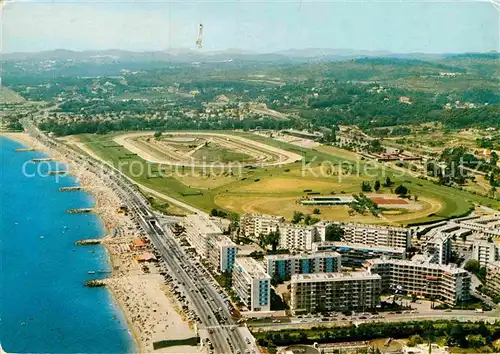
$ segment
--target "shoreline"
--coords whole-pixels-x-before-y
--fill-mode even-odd
[[[124,317],[129,331],[134,342],[132,352],[147,353],[153,352],[153,341],[184,338],[195,335],[193,330],[175,313],[176,303],[167,297],[165,291],[162,287],[164,280],[155,265],[145,266],[138,263],[135,258],[139,251],[130,246],[135,238],[142,236],[131,217],[122,212],[118,211],[121,201],[115,191],[104,183],[97,175],[74,163],[58,152],[47,147],[36,140],[26,133],[20,132],[0,132],[0,135],[41,152],[68,166],[68,174],[76,178],[77,182],[93,199],[95,204],[93,211],[101,220],[105,235],[101,239],[101,244],[106,250],[108,257],[108,262],[111,272],[110,276],[106,281],[106,287],[114,304]],[[198,347],[173,347],[161,349],[162,353],[171,348],[175,352],[199,352]],[[148,268],[148,272],[144,272],[144,266]]]
[[[24,132],[7,132],[1,131],[0,135],[8,139],[18,142],[28,148],[32,148],[54,159],[55,160],[68,166],[69,175],[74,177],[79,186],[84,187],[82,180],[82,175],[73,169],[74,164],[68,161],[59,153],[48,148],[33,138],[28,134]],[[105,239],[109,236],[111,222],[108,217],[107,213],[100,212],[96,207],[98,200],[96,191],[94,189],[95,185],[89,184],[84,191],[89,194],[95,204],[93,212],[101,220],[104,234],[100,239],[104,241],[100,245],[105,248],[108,258],[107,262],[113,277],[115,272],[112,252],[106,244]],[[116,297],[114,292],[110,287],[106,287],[111,297],[114,306],[120,311],[126,322],[133,341],[133,350],[140,353],[144,352],[136,329],[121,303]]]

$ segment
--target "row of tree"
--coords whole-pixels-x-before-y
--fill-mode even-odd
[[[266,347],[285,346],[297,344],[329,343],[349,341],[367,341],[380,338],[408,338],[417,335],[421,338],[432,341],[444,337],[447,345],[465,348],[476,347],[482,343],[490,346],[496,340],[500,338],[500,321],[490,326],[482,322],[472,323],[461,323],[454,321],[412,321],[394,323],[386,322],[368,323],[330,328],[314,328],[310,330],[286,330],[267,332],[259,332],[255,334],[259,345]],[[482,337],[484,341],[477,341],[478,337]],[[413,337],[416,342],[421,341]]]

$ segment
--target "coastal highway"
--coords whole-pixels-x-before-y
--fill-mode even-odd
[[[106,165],[111,169],[122,175],[122,177],[126,179],[131,183],[137,186],[144,191],[148,193],[164,200],[168,202],[176,205],[184,209],[197,214],[206,214],[205,212],[186,203],[178,200],[167,195],[159,192],[135,181],[125,175],[111,164],[107,161],[102,158],[89,148],[83,143],[77,142],[79,143],[74,143],[76,147],[83,151],[95,160],[100,162]]]
[[[172,233],[162,229],[156,216],[143,196],[130,180],[108,165],[79,153],[63,144],[54,140],[37,129],[29,120],[25,119],[22,123],[27,132],[45,145],[58,151],[76,163],[92,170],[117,192],[133,214],[145,233],[150,237],[152,243],[161,255],[170,275],[177,280],[184,293],[189,300],[188,307],[192,308],[201,320],[200,329],[206,328],[207,336],[212,344],[214,352],[223,354],[236,353],[255,353],[259,351],[254,345],[254,339],[244,335],[242,329],[237,327],[221,295],[210,281],[205,269],[195,266],[177,243]]]

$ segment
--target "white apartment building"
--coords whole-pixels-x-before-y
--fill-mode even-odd
[[[397,290],[427,297],[433,297],[451,305],[455,305],[462,301],[468,300],[470,296],[470,292],[471,276],[465,269],[425,262],[410,261],[381,258],[368,260],[366,266],[371,273],[380,275],[382,279],[382,292],[393,292]]]
[[[486,241],[489,236],[485,225],[471,223],[470,219],[481,219],[478,217],[466,217],[468,218],[459,219],[452,221],[442,222],[427,226],[422,230],[420,231],[421,235],[420,242],[416,241],[426,246],[428,242],[432,242],[440,238],[444,241],[447,237],[451,244],[451,250],[458,252],[469,252],[473,249],[473,244],[478,241]]]
[[[420,243],[423,243],[424,247],[427,248],[434,249],[435,254],[441,251],[441,257],[436,257],[437,262],[441,258],[441,263],[446,264],[449,260],[448,252],[451,256],[451,251],[453,250],[457,252],[468,252],[470,251],[475,240],[480,239],[486,236],[477,231],[462,227],[461,224],[454,221],[447,221],[428,226],[421,231],[422,235]],[[440,247],[445,247],[444,249]]]
[[[315,226],[309,226],[297,224],[285,223],[281,223],[279,226],[279,231],[280,235],[279,246],[282,249],[294,250],[303,251],[310,251],[312,248],[312,243],[317,241],[318,239],[317,231]]]
[[[371,274],[367,272],[355,272],[353,273],[332,273],[298,274],[292,275],[291,282],[291,298],[290,307],[293,312],[297,313],[306,312],[310,313],[317,312],[355,310],[363,311],[375,308],[380,303],[381,285],[381,277],[377,274]]]
[[[403,248],[407,249],[411,247],[411,230],[406,228],[358,224],[348,223],[340,224],[344,231],[344,242],[359,243],[374,246],[381,246],[397,248]]]
[[[233,283],[233,287],[240,299],[250,311],[270,311],[270,281],[271,277],[266,273],[261,265],[254,259],[247,257],[237,257],[233,269],[233,275],[232,279]]]
[[[319,252],[312,254],[302,254],[292,255],[288,254],[268,255],[264,256],[264,264],[267,274],[273,277],[274,274],[277,274],[281,280],[287,279],[296,274],[305,274],[329,272],[337,272],[341,270],[341,259],[340,254],[333,252]]]
[[[500,237],[500,214],[494,214],[496,215],[482,216],[471,216],[464,218],[455,220],[462,228],[466,228],[470,230],[479,232],[483,233],[487,237]]]
[[[302,251],[311,251],[313,242],[325,241],[326,233],[326,228],[334,222],[322,221],[312,226],[296,224],[285,223],[283,217],[269,215],[251,214],[244,214],[240,220],[240,232],[245,236],[257,242],[259,234],[266,235],[273,231],[279,231],[280,235],[279,247],[283,249]],[[411,230],[406,228],[347,223],[338,223],[344,231],[344,242],[357,243],[373,246],[377,246],[408,249],[411,245]]]
[[[222,235],[221,229],[210,220],[207,216],[198,214],[191,214],[186,216],[184,224],[188,241],[195,249],[198,254],[203,258],[209,258],[209,244],[211,239]]]
[[[239,226],[240,224],[240,232],[242,235],[251,239],[254,241],[258,241],[259,235],[267,235],[272,232],[277,231],[279,227],[279,225],[285,221],[284,217],[280,216],[267,215],[257,214],[244,214],[240,219]]]
[[[232,272],[234,264],[238,249],[237,245],[230,239],[226,236],[218,236],[210,239],[209,244],[209,261],[219,273],[223,273],[227,271]]]
[[[364,244],[343,242],[326,241],[322,242],[317,242],[313,243],[312,252],[323,252],[327,251],[339,253],[341,256],[341,261],[343,266],[354,267],[362,267],[367,259],[386,257],[396,259],[406,259],[406,248],[396,248],[380,246],[372,246]]]
[[[439,232],[435,234],[434,233],[433,237],[427,240],[425,246],[425,251],[428,255],[432,257],[432,263],[435,263],[443,265],[448,264],[451,257],[452,251],[452,241],[449,234],[440,232]]]
[[[317,229],[319,241],[326,241],[326,230],[329,225],[336,224],[340,226],[344,231],[344,236],[343,241],[351,243],[355,243],[364,244],[372,246],[380,246],[398,248],[403,248],[407,249],[411,247],[411,230],[406,228],[362,224],[350,223],[343,223],[324,221],[322,221],[314,225]]]
[[[492,262],[488,263],[487,267],[486,286],[486,290],[488,291],[489,295],[496,296],[500,296],[500,261],[495,261],[497,262]]]
[[[486,266],[488,263],[493,262],[500,260],[500,244],[486,241],[487,240],[482,240],[474,242],[472,250],[472,254],[471,258],[477,260],[481,266]]]

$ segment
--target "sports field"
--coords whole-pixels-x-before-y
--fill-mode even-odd
[[[299,162],[292,162],[282,165],[271,164],[260,167],[249,165],[238,166],[224,165],[220,168],[206,169],[196,165],[160,165],[156,163],[149,163],[139,155],[119,144],[123,139],[124,134],[92,135],[82,135],[77,138],[99,156],[120,167],[122,171],[142,184],[207,211],[216,208],[238,213],[255,212],[282,215],[289,219],[295,210],[311,214],[315,208],[320,208],[320,214],[314,216],[323,219],[345,220],[370,223],[401,224],[439,220],[452,216],[462,215],[478,204],[499,208],[500,202],[491,199],[409,176],[400,176],[400,171],[393,171],[389,167],[357,159],[357,155],[330,147],[320,147],[313,149],[302,148],[279,141],[249,133],[237,132],[217,132],[216,134],[230,135],[247,141],[256,146],[267,145],[266,151],[284,151],[304,158]],[[303,206],[297,202],[309,193],[323,195],[340,194],[348,196],[360,193],[360,186],[363,181],[373,184],[375,180],[385,181],[387,175],[394,183],[389,187],[382,186],[378,192],[381,195],[393,195],[393,189],[400,184],[406,186],[413,197],[418,196],[417,201],[412,201],[412,208],[400,209],[385,206],[381,218],[370,215],[350,214],[348,206]],[[210,139],[211,132],[203,132],[203,139]],[[186,143],[186,140],[173,139],[174,144]],[[163,137],[162,140],[172,138],[176,134],[168,133],[171,137]],[[226,153],[224,150],[215,154]],[[211,148],[216,149],[215,143]],[[132,136],[128,132],[125,136]]]
[[[249,140],[243,137],[225,134],[201,132],[170,132],[155,139],[153,132],[140,133],[133,133],[116,136],[113,140],[118,144],[149,162],[167,165],[202,166],[208,164],[220,164],[227,165],[250,164],[261,166],[269,166],[281,164],[286,164],[301,160],[302,156],[292,152]]]

